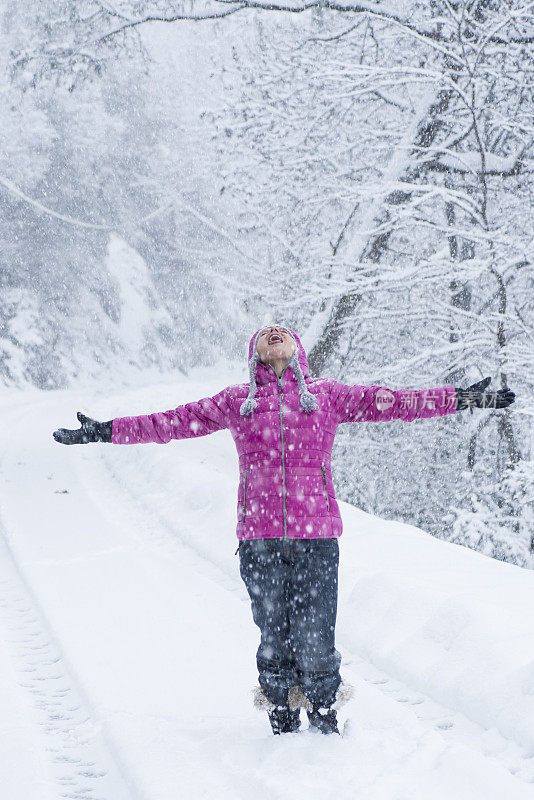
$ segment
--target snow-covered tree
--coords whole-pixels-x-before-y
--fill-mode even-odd
[[[141,367],[182,368],[217,357],[206,344],[219,324],[227,324],[227,309],[232,304],[212,278],[212,270],[229,273],[227,252],[216,224],[210,228],[210,216],[216,216],[208,162],[203,170],[198,169],[198,146],[192,148],[187,109],[181,109],[175,80],[149,72],[156,66],[131,38],[122,41],[119,50],[108,44],[88,46],[91,32],[100,36],[108,15],[88,4],[74,8],[72,3],[29,3],[17,14],[14,2],[4,11],[5,33],[2,46],[3,106],[0,136],[4,144],[0,167],[0,235],[3,240],[0,347],[0,370],[4,381],[30,381],[43,388],[63,387],[72,377],[98,375],[124,363]],[[135,336],[126,324],[133,304],[137,310]],[[229,343],[240,321],[238,316],[228,327]],[[81,17],[87,20],[84,29],[86,48],[82,47]],[[129,70],[110,56],[128,58]],[[153,93],[156,77],[160,93]]]
[[[370,13],[345,17],[303,16],[293,23],[258,20],[255,38],[243,36],[234,49],[235,66],[226,70],[226,87],[232,102],[212,119],[221,150],[222,175],[226,189],[243,200],[243,231],[262,245],[273,267],[262,295],[270,299],[277,314],[307,325],[312,369],[332,369],[340,378],[420,387],[435,382],[463,385],[490,373],[502,386],[509,382],[520,395],[514,410],[483,418],[492,447],[476,448],[477,430],[460,417],[455,425],[415,426],[409,432],[389,425],[364,433],[353,427],[340,437],[338,466],[345,467],[345,495],[367,508],[425,524],[441,535],[451,535],[446,519],[451,499],[485,476],[479,492],[495,493],[495,454],[498,450],[509,471],[530,455],[528,431],[532,370],[524,361],[532,346],[532,273],[529,245],[532,240],[531,183],[533,168],[531,53],[532,11],[518,4],[434,4],[419,30],[417,3],[409,25]],[[518,550],[504,542],[517,536],[513,526],[504,524],[493,535],[510,554]],[[365,464],[381,468],[383,477],[377,488]],[[497,490],[506,497],[511,485],[507,480]],[[523,504],[516,492],[509,500],[516,508]],[[471,478],[457,479],[466,464]],[[420,492],[431,515],[421,509]],[[477,476],[470,472],[481,461]]]

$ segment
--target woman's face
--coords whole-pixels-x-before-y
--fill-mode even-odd
[[[285,328],[277,326],[270,326],[263,329],[259,335],[256,348],[261,361],[266,364],[279,360],[289,360],[297,348],[291,335]]]

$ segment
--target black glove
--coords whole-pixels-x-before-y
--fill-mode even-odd
[[[515,400],[515,394],[507,388],[496,391],[486,391],[486,387],[491,383],[491,377],[488,377],[464,389],[455,387],[457,398],[457,411],[461,410],[477,408],[505,408],[512,404]]]
[[[61,428],[53,432],[53,436],[56,441],[67,445],[94,442],[112,442],[112,424],[113,420],[106,422],[101,422],[91,419],[78,411],[77,417],[82,426],[78,429],[72,430]]]

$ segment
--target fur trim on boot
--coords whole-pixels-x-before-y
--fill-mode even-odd
[[[252,690],[253,696],[253,703],[255,708],[262,711],[271,711],[276,708],[275,704],[266,696],[263,690],[259,685]]]
[[[313,707],[311,702],[308,699],[300,687],[301,686],[295,686],[290,688],[288,695],[288,704],[290,709],[293,711],[303,707],[306,711],[311,711]]]
[[[314,707],[310,700],[306,697],[299,685],[290,689],[288,697],[290,709],[295,709],[301,707],[308,711],[312,711]],[[353,686],[342,681],[337,689],[334,701],[329,708],[334,711],[337,711],[353,697],[354,691]],[[323,710],[329,710],[327,707]]]
[[[352,698],[354,694],[354,690],[353,686],[342,681],[339,686],[336,693],[335,700],[331,707],[333,710],[337,711],[344,705]]]

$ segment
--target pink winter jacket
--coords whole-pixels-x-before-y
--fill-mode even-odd
[[[289,365],[279,380],[273,368],[260,362],[256,364],[257,406],[249,416],[242,416],[239,410],[249,391],[249,384],[229,386],[214,396],[180,406],[173,410],[112,420],[112,441],[117,444],[166,443],[171,440],[202,436],[224,429],[230,429],[239,455],[239,480],[237,504],[237,535],[240,540],[266,538],[317,538],[340,537],[342,524],[331,475],[331,454],[337,426],[341,423],[353,422],[427,419],[456,413],[456,392],[453,386],[421,390],[393,390],[378,386],[349,386],[324,378],[310,379],[306,354],[296,334],[291,330],[298,347],[298,357],[307,387],[317,400],[317,409],[311,412],[303,411],[294,370]],[[250,341],[249,360],[252,356],[256,332]]]

